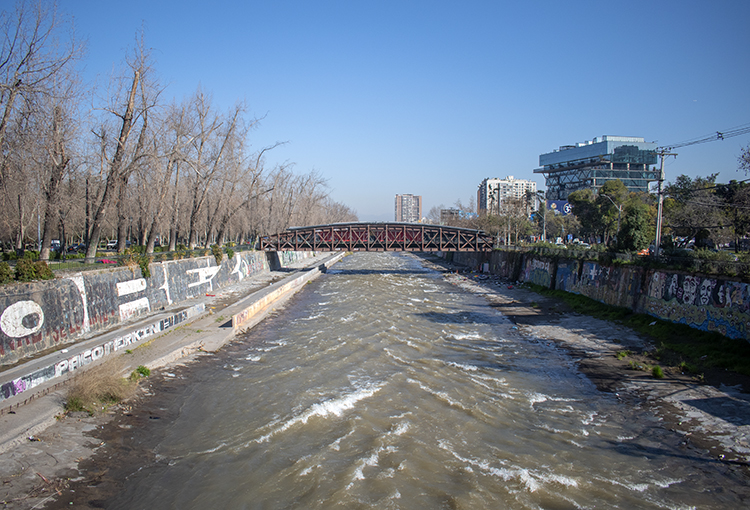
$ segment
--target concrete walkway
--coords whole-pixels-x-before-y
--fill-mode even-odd
[[[239,283],[171,307],[77,343],[54,353],[27,362],[0,373],[0,385],[82,354],[115,338],[119,338],[185,311],[188,318],[167,330],[129,345],[98,361],[93,362],[0,402],[0,453],[38,434],[56,421],[56,417],[62,413],[65,394],[65,383],[78,371],[90,368],[116,356],[121,363],[123,377],[140,365],[154,369],[200,351],[215,351],[239,333],[260,322],[265,315],[292,295],[308,281],[315,278],[343,257],[343,253],[324,253],[279,270],[264,272],[247,278]]]

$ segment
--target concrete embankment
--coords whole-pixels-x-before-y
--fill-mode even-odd
[[[238,283],[162,311],[81,342],[46,356],[32,360],[0,373],[0,384],[7,385],[30,380],[38,374],[52,375],[26,391],[8,397],[0,402],[0,452],[4,451],[28,437],[37,434],[55,421],[55,416],[61,414],[64,395],[64,384],[76,371],[87,369],[115,356],[121,361],[123,375],[142,365],[154,369],[199,351],[215,351],[240,332],[250,328],[262,320],[267,313],[290,297],[306,283],[315,278],[343,257],[343,253],[332,254],[328,253],[299,261],[284,268],[260,272]]]

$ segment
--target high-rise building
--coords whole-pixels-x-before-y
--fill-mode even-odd
[[[546,196],[547,200],[566,200],[573,191],[589,188],[598,191],[607,180],[620,179],[630,192],[648,192],[648,182],[658,179],[658,170],[650,168],[656,164],[656,143],[648,143],[641,137],[630,137],[605,135],[586,142],[562,146],[557,150],[539,156],[539,165],[543,168],[535,169],[534,173],[544,173],[547,189]]]
[[[501,205],[504,200],[511,198],[523,200],[528,200],[528,192],[536,196],[537,186],[535,181],[516,179],[512,176],[508,176],[504,179],[494,178],[485,178],[481,183],[478,189],[477,196],[478,212],[481,213],[499,214]],[[528,203],[532,210],[536,210],[536,200],[532,200]]]
[[[440,225],[450,225],[454,224],[461,219],[461,210],[454,208],[447,209],[440,209]]]
[[[395,221],[400,222],[416,223],[421,221],[422,215],[422,197],[409,194],[400,194],[395,196]]]

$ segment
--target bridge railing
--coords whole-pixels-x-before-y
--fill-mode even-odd
[[[267,251],[426,251],[491,251],[493,247],[493,238],[482,231],[452,227],[416,224],[392,223],[354,223],[346,224],[325,225],[290,229],[285,232],[263,238],[261,242],[261,249]]]

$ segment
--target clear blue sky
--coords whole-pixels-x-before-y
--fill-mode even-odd
[[[328,179],[332,197],[355,209],[362,220],[392,220],[395,193],[422,194],[425,214],[434,205],[469,202],[482,178],[511,176],[536,180],[544,190],[543,176],[532,173],[540,154],[601,135],[640,136],[660,144],[676,143],[750,123],[750,2],[745,0],[588,2],[536,1],[256,1],[130,0],[126,3],[97,0],[59,0],[59,10],[74,17],[78,36],[87,40],[86,77],[106,76],[133,46],[137,31],[142,27],[168,97],[181,99],[202,86],[222,109],[244,100],[255,117],[266,117],[251,135],[251,145],[259,149],[278,141],[290,142],[268,154],[267,164],[292,162],[299,173],[316,169]],[[737,156],[750,142],[750,134],[682,149],[666,165],[668,181],[680,174],[696,176],[720,171],[719,181],[750,178],[737,170]]]

